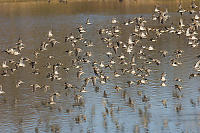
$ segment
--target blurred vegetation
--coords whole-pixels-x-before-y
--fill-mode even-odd
[[[50,0],[50,4],[49,5],[48,0],[0,0],[1,7],[0,10],[0,15],[6,16],[35,15],[42,15],[55,14],[53,15],[62,14],[75,14],[86,13],[99,14],[97,13],[104,14],[135,14],[139,14],[152,13],[155,7],[155,5],[159,5],[160,9],[164,10],[167,8],[169,12],[176,12],[178,8],[180,1],[182,2],[182,5],[184,9],[189,9],[191,4],[192,0],[67,0],[67,2],[59,3],[60,0]],[[199,1],[195,1],[197,5],[200,5]],[[66,0],[61,0],[64,1]]]
[[[125,2],[123,1],[128,2],[137,2],[141,3],[139,2],[143,3],[146,2],[150,3],[163,2],[171,2],[169,1],[178,2],[184,2],[188,1],[186,2],[191,1],[193,0],[49,0],[52,2],[68,1],[70,2],[77,1],[105,1],[103,2],[108,1],[114,1]],[[47,0],[0,0],[0,2],[28,2],[32,1],[35,2],[39,1],[37,2],[42,1],[49,1]],[[196,0],[194,1],[199,2],[200,0]]]

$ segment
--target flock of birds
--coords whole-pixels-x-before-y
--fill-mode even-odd
[[[39,48],[33,51],[33,58],[24,57],[21,53],[26,46],[20,36],[15,46],[1,51],[5,54],[9,54],[15,58],[3,61],[0,69],[1,73],[1,77],[5,78],[14,75],[15,72],[26,67],[30,67],[30,70],[33,75],[39,75],[54,83],[58,81],[63,81],[63,88],[66,92],[66,96],[71,91],[75,92],[73,98],[75,106],[84,106],[84,93],[88,93],[88,86],[90,83],[94,87],[96,92],[100,92],[102,88],[102,96],[105,98],[110,97],[106,89],[101,87],[101,85],[106,84],[114,79],[116,79],[123,75],[134,77],[126,81],[127,87],[144,85],[148,85],[148,76],[150,76],[152,71],[147,65],[152,65],[159,66],[162,62],[158,59],[150,56],[145,53],[153,53],[156,51],[160,53],[160,58],[164,58],[168,56],[169,51],[163,50],[158,51],[151,45],[144,45],[140,42],[144,40],[154,43],[164,34],[171,34],[179,36],[177,37],[184,36],[188,39],[187,45],[193,48],[195,48],[199,46],[198,32],[200,24],[199,9],[193,0],[191,6],[191,10],[185,10],[180,3],[177,13],[180,14],[180,19],[178,24],[171,24],[169,27],[164,25],[171,19],[167,9],[164,11],[160,10],[158,6],[156,6],[150,21],[160,24],[163,28],[152,28],[145,25],[149,22],[143,17],[136,17],[133,19],[129,19],[121,23],[116,18],[112,18],[110,27],[99,28],[97,33],[107,50],[103,56],[107,56],[105,60],[96,60],[95,53],[94,51],[88,51],[90,47],[94,48],[98,45],[83,37],[88,31],[82,24],[77,28],[78,36],[75,36],[72,32],[65,37],[63,42],[58,41],[54,36],[53,31],[50,29],[47,35],[47,40],[42,42]],[[39,64],[38,59],[41,53],[52,49],[56,50],[59,45],[64,45],[68,45],[67,50],[64,50],[65,54],[70,57],[70,66],[63,66],[64,62],[57,61],[57,63],[53,64],[49,62],[42,68],[38,68],[37,64]],[[20,88],[21,86],[31,88],[33,93],[42,88],[46,94],[52,88],[49,84],[42,85],[38,83],[33,84],[29,84],[19,79],[16,82],[16,88]],[[185,52],[181,48],[173,51],[174,55],[169,62],[172,67],[178,67],[183,64],[179,60]],[[49,94],[47,101],[42,101],[42,104],[48,106],[55,106],[57,103],[57,98],[62,95],[59,90],[54,89],[54,92]],[[122,96],[126,99],[129,106],[133,108],[136,104],[133,97],[128,97],[127,93],[122,86],[115,84],[113,88],[116,92],[121,92]],[[180,93],[184,89],[181,85],[182,79],[177,77],[173,80],[178,81],[174,85],[174,91],[172,92],[174,97],[179,99],[184,96]],[[119,24],[132,27],[133,31],[125,42],[118,39],[122,33]],[[83,84],[77,85],[65,80],[61,75],[60,71],[64,72],[67,77],[72,68],[77,79]],[[189,74],[189,79],[200,76],[200,60],[195,63],[193,68],[196,72]],[[167,73],[163,72],[160,76],[160,86],[163,87],[167,86],[166,82],[167,80]],[[138,95],[141,96],[141,101],[147,103],[150,99],[150,97],[142,93],[142,91],[138,91]],[[191,15],[191,23],[185,25],[183,17],[185,13]],[[0,82],[0,95],[4,96],[7,91],[2,82]],[[85,115],[81,115],[74,120],[78,122],[86,120]],[[105,115],[113,113],[113,110],[106,107],[106,103],[104,103],[105,107]],[[174,108],[178,113],[183,109],[181,104],[179,104]],[[163,106],[167,108],[167,99],[162,99],[161,102]],[[40,69],[45,69],[49,72],[45,75],[41,75]],[[46,55],[46,58],[55,61],[56,57],[50,55]],[[85,24],[89,26],[93,24],[88,17]],[[196,103],[191,99],[191,104],[196,105]],[[117,66],[124,66],[120,69],[116,69]],[[141,64],[138,64],[137,60],[142,60]],[[193,55],[198,59],[200,55]],[[134,131],[138,133],[138,126]],[[117,122],[115,122],[117,128],[119,126]],[[17,56],[19,60],[14,60]],[[87,63],[87,67],[83,66]],[[89,70],[91,73],[87,74]]]

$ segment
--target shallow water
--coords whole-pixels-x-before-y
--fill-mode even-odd
[[[17,61],[22,57],[27,57],[37,62],[36,66],[39,70],[40,74],[36,75],[32,74],[31,66],[27,63],[25,68],[20,68],[13,74],[9,73],[10,76],[6,77],[0,76],[0,83],[6,93],[0,96],[0,130],[4,133],[9,132],[13,133],[32,132],[59,132],[63,133],[72,132],[74,133],[83,132],[109,133],[114,132],[134,132],[161,133],[200,133],[200,119],[199,90],[200,86],[199,81],[199,77],[189,79],[189,75],[196,72],[193,65],[200,59],[195,56],[199,55],[199,46],[195,48],[188,47],[187,38],[182,34],[179,38],[176,34],[165,33],[155,42],[151,42],[144,39],[138,44],[147,46],[153,45],[156,51],[145,51],[146,55],[160,60],[161,64],[157,66],[155,63],[147,64],[137,54],[136,61],[138,67],[144,66],[152,70],[151,74],[147,78],[149,84],[141,85],[133,84],[130,88],[126,82],[130,80],[136,81],[142,78],[127,74],[122,74],[120,68],[130,68],[129,66],[119,65],[114,65],[111,69],[107,68],[103,69],[103,73],[109,77],[108,82],[104,84],[100,84],[97,78],[97,85],[100,89],[97,92],[90,81],[86,88],[87,92],[83,93],[77,92],[73,89],[65,90],[64,82],[68,82],[80,88],[83,84],[86,77],[94,76],[92,65],[85,63],[80,64],[85,72],[81,77],[81,79],[77,79],[77,69],[72,66],[72,59],[77,57],[67,55],[65,50],[74,50],[70,42],[64,42],[64,38],[72,33],[78,38],[77,26],[83,25],[87,32],[83,36],[85,39],[90,40],[94,43],[95,47],[86,47],[82,41],[78,42],[75,47],[80,47],[84,52],[80,53],[81,57],[86,52],[91,51],[93,55],[87,59],[98,62],[102,61],[107,65],[110,58],[104,54],[111,50],[115,59],[119,61],[116,57],[123,53],[129,61],[132,56],[120,49],[117,55],[101,41],[101,36],[97,33],[100,28],[110,28],[114,25],[118,25],[121,31],[120,36],[117,40],[127,42],[129,35],[135,30],[133,25],[126,26],[121,24],[126,20],[140,16],[144,16],[149,21],[152,12],[154,8],[155,2],[151,1],[147,2],[143,1],[121,1],[90,2],[84,1],[68,2],[68,4],[40,2],[10,2],[0,3],[0,47],[1,51],[15,46],[19,35],[25,44],[25,47],[19,56],[8,55],[4,52],[0,52],[0,61],[12,59]],[[165,25],[169,27],[172,21],[177,27],[180,16],[176,13],[179,2],[173,1],[164,2],[162,1],[157,1],[163,11],[168,8],[171,18]],[[47,51],[41,52],[36,59],[33,54],[34,50],[39,49],[41,42],[46,40],[49,29],[52,29],[54,36],[60,43],[54,47],[49,47]],[[52,81],[46,78],[47,74],[53,70],[43,67],[49,62],[53,65],[62,61],[63,65],[59,70],[61,80],[56,80]],[[183,55],[179,59],[183,64],[177,67],[170,66],[170,59],[175,57],[174,52],[177,48],[184,51]],[[174,85],[176,84],[182,85],[183,89],[180,93],[184,96],[180,99],[173,97]],[[54,92],[58,92],[62,95],[56,98],[56,105],[48,105],[44,104]],[[46,92],[42,89],[37,89],[34,93],[30,85],[35,83],[42,85],[49,85],[50,89]],[[84,99],[84,104],[81,106],[77,106],[73,96],[80,93]],[[166,72],[166,87],[159,86],[161,85],[160,77],[162,72]],[[156,22],[152,22],[145,25],[151,27],[161,28],[164,26]],[[158,51],[165,50],[169,52],[167,57],[162,57]],[[192,15],[184,14],[184,23],[190,23],[189,19]],[[119,20],[120,24],[111,24],[111,20],[114,16]],[[183,109],[178,113],[174,108],[180,103]],[[130,96],[134,101],[134,106],[130,106],[127,101]],[[26,82],[18,88],[15,87],[18,80]],[[141,101],[143,95],[148,96],[150,100],[146,102]],[[191,1],[183,2],[183,8],[189,9],[188,4]],[[122,76],[116,78],[112,75],[115,70]],[[161,100],[167,99],[167,107],[163,107]],[[124,89],[117,92],[117,91],[113,88],[117,85]],[[87,18],[90,18],[92,25],[85,24]],[[70,71],[66,73],[62,68],[69,67]],[[135,53],[136,55],[141,47],[135,47]],[[182,82],[173,81],[176,78],[182,78]],[[55,57],[55,59],[48,59],[49,54]],[[103,97],[104,89],[109,96]],[[190,103],[191,98],[196,104],[195,106]],[[138,91],[142,91],[142,97],[138,95]],[[127,94],[124,98],[122,95],[125,90]],[[108,108],[108,113],[105,112]]]

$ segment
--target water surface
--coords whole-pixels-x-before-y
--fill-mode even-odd
[[[80,54],[83,58],[85,52],[91,51],[93,55],[87,59],[98,62],[103,61],[106,65],[110,59],[105,52],[112,51],[115,60],[119,61],[117,57],[122,53],[127,57],[127,61],[131,59],[131,55],[127,54],[125,50],[119,50],[116,56],[111,48],[107,48],[98,32],[100,28],[111,28],[117,25],[121,29],[120,37],[116,39],[127,43],[129,35],[134,31],[134,24],[127,26],[123,25],[123,21],[137,17],[142,16],[149,22],[145,25],[149,27],[160,28],[169,27],[172,22],[177,28],[180,17],[180,15],[176,13],[179,2],[173,0],[167,1],[121,1],[112,1],[77,1],[73,2],[69,1],[67,4],[55,2],[49,3],[45,1],[17,2],[0,2],[0,48],[2,51],[15,46],[19,35],[25,44],[25,47],[19,56],[8,55],[4,52],[0,52],[0,61],[12,59],[17,61],[22,57],[27,57],[34,61],[37,61],[36,68],[39,68],[40,74],[36,75],[32,74],[33,69],[27,62],[25,68],[20,68],[13,74],[9,73],[10,76],[6,77],[0,76],[0,81],[6,94],[0,96],[0,126],[1,132],[16,132],[20,133],[25,132],[60,132],[64,133],[71,132],[75,133],[82,132],[108,133],[115,132],[136,132],[163,133],[178,133],[183,132],[196,133],[200,132],[199,126],[200,122],[199,111],[199,90],[200,86],[198,76],[189,80],[189,75],[196,72],[193,67],[198,60],[199,47],[192,48],[187,45],[188,40],[183,34],[179,37],[175,34],[165,33],[155,42],[151,42],[144,39],[139,44],[134,50],[136,58],[137,67],[146,67],[152,70],[151,74],[147,78],[149,83],[145,85],[140,85],[134,84],[129,87],[127,81],[131,80],[135,82],[141,78],[128,74],[122,74],[120,69],[130,67],[122,65],[114,65],[111,69],[107,68],[103,69],[104,74],[110,77],[107,83],[101,84],[97,78],[97,86],[101,89],[97,92],[91,82],[86,86],[87,93],[82,93],[72,90],[65,90],[64,82],[67,82],[79,87],[84,84],[84,79],[88,77],[94,76],[93,70],[91,64],[84,63],[80,63],[85,73],[79,80],[76,76],[77,69],[72,66],[72,60],[78,57],[67,55],[65,51],[74,49],[71,42],[64,42],[64,38],[72,33],[76,37],[80,36],[76,28],[82,24],[86,31],[83,36],[86,40],[90,40],[94,43],[94,47],[86,47],[82,40],[75,47],[79,47],[84,51]],[[61,44],[40,53],[36,59],[33,55],[34,51],[39,49],[42,41],[46,41],[48,31],[52,29],[54,36]],[[164,10],[167,8],[171,17],[169,21],[163,25],[150,20],[155,4],[160,5],[160,9]],[[146,50],[146,55],[160,60],[161,64],[157,66],[155,63],[147,64],[137,55],[142,45],[147,46],[151,45],[157,50],[151,51]],[[52,72],[52,68],[47,70],[44,66],[48,63],[55,64],[61,62],[63,64],[59,71],[61,79],[52,81],[46,78],[49,72]],[[169,60],[175,56],[173,51],[180,49],[184,51],[183,56],[179,59],[183,64],[178,67],[172,67]],[[183,89],[180,93],[184,96],[178,99],[173,96],[174,86],[176,83],[182,85]],[[56,98],[56,105],[46,105],[44,104],[54,92],[58,92],[62,95]],[[38,83],[40,85],[49,85],[50,89],[46,92],[42,89],[37,89],[34,93],[29,85]],[[74,98],[76,94],[82,95],[84,99],[84,105],[77,107]],[[162,72],[166,72],[167,76],[166,87],[161,86],[160,76]],[[184,23],[189,24],[192,15],[184,14]],[[165,58],[160,55],[159,50],[166,50],[170,53]],[[189,5],[192,1],[183,1],[183,8],[190,9]],[[175,107],[181,103],[183,109],[179,112],[175,111]],[[134,101],[134,106],[130,106],[127,101],[130,96]],[[26,82],[18,88],[15,87],[18,80]],[[114,16],[119,22],[118,24],[111,24],[111,20]],[[121,76],[116,78],[112,75],[116,69]],[[146,102],[141,101],[144,95],[148,96],[150,100]],[[167,99],[167,107],[163,107],[161,100]],[[117,85],[124,89],[117,92],[117,91],[113,88]],[[87,18],[90,18],[92,25],[85,24]],[[70,68],[68,74],[63,70],[64,66]],[[173,80],[176,78],[182,78],[183,82],[177,82]],[[49,54],[55,57],[55,59],[48,59]],[[103,97],[104,90],[108,95],[108,97]],[[128,95],[122,97],[125,90]],[[191,104],[191,99],[195,102],[195,106]],[[142,96],[137,95],[141,90]]]

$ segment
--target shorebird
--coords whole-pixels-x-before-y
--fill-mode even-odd
[[[86,23],[87,25],[91,25],[93,23],[91,23],[89,18],[87,18]]]
[[[115,24],[119,21],[117,21],[116,18],[112,18],[112,19],[111,23],[114,24]]]
[[[0,95],[3,94],[5,94],[5,91],[3,91],[3,88],[1,84],[0,86]]]
[[[49,30],[47,37],[49,38],[53,37],[53,35],[52,30]]]
[[[161,11],[157,8],[159,7],[156,5],[154,11],[154,13],[159,13]]]
[[[2,68],[8,68],[10,66],[8,66],[6,61],[3,61],[2,66]]]
[[[19,63],[17,63],[17,66],[20,67],[25,67],[26,66],[23,61],[24,61],[24,58],[20,58]]]
[[[54,101],[54,95],[53,95],[51,96],[50,96],[49,100],[49,104],[53,105],[57,103]]]
[[[78,26],[78,31],[81,33],[85,33],[86,31],[81,24],[79,28]]]
[[[25,83],[23,81],[19,80],[16,85],[16,89],[17,88],[22,84]]]
[[[163,72],[161,75],[161,79],[159,79],[163,82],[167,81],[166,80],[165,76],[166,78],[166,73]]]
[[[33,85],[29,85],[32,87],[32,91],[35,92],[37,88],[41,88],[40,85],[36,84],[31,84]]]
[[[194,67],[197,71],[200,71],[200,60],[198,61],[197,61]]]

